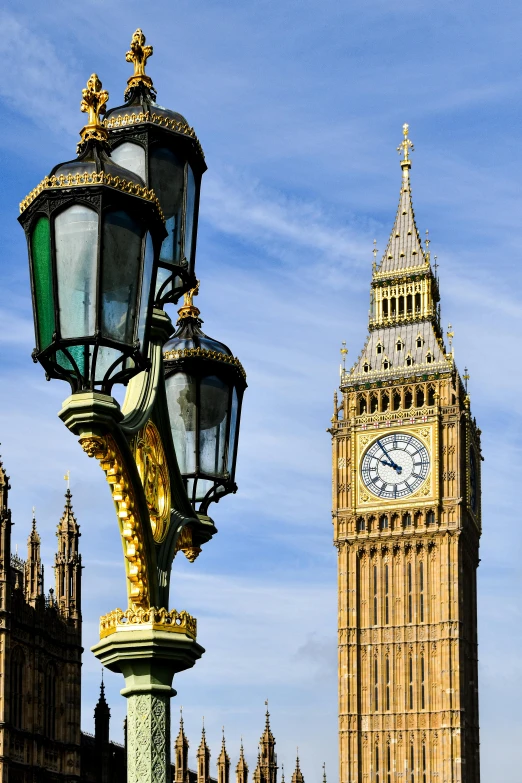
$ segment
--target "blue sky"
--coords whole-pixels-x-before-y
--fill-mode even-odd
[[[520,701],[522,681],[520,586],[520,410],[517,404],[521,379],[520,227],[522,167],[520,149],[522,75],[520,37],[522,6],[512,0],[496,5],[479,0],[426,2],[273,0],[150,2],[85,0],[81,3],[25,1],[0,11],[5,50],[4,76],[0,84],[3,186],[0,191],[3,250],[0,260],[0,449],[12,483],[13,538],[23,553],[35,504],[50,588],[55,528],[63,507],[64,472],[70,468],[75,511],[82,528],[81,547],[84,559],[84,729],[90,730],[101,670],[88,648],[97,640],[98,615],[125,603],[123,565],[110,493],[100,468],[86,456],[55,415],[69,388],[58,382],[48,383],[30,357],[33,340],[25,240],[17,221],[18,203],[57,162],[72,158],[83,117],[79,111],[81,89],[94,70],[110,93],[109,105],[119,105],[130,70],[124,56],[134,29],[141,25],[155,51],[149,65],[160,103],[183,113],[199,134],[210,167],[203,181],[197,266],[202,285],[199,303],[208,333],[229,344],[248,372],[238,471],[239,492],[213,509],[219,533],[194,564],[176,560],[171,605],[198,616],[200,641],[208,650],[194,670],[178,676],[172,716],[182,703],[191,745],[192,767],[203,715],[215,763],[223,723],[234,766],[242,734],[252,770],[268,697],[280,760],[290,772],[298,744],[306,781],[318,780],[325,760],[331,779],[337,775],[336,630],[336,569],[330,513],[330,444],[327,432],[338,373],[340,341],[345,338],[353,361],[365,342],[373,238],[383,250],[393,221],[401,181],[396,149],[407,121],[416,147],[412,172],[413,197],[420,233],[428,228],[440,266],[443,320],[454,325],[457,363],[470,368],[472,408],[483,431],[484,528],[479,573],[480,708],[483,783],[516,779],[522,763]],[[114,738],[120,738],[124,707],[119,676],[106,676]]]

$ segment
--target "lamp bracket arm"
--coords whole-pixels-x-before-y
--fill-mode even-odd
[[[163,345],[174,330],[171,320],[165,311],[155,308],[152,316],[151,335],[148,353],[150,368],[140,373],[129,381],[125,398],[121,410],[123,417],[120,426],[127,437],[131,437],[141,430],[149,419],[153,410],[160,385],[160,380],[163,373]]]

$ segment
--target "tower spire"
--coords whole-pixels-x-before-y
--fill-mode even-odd
[[[31,530],[28,540],[28,554],[25,569],[25,596],[27,602],[34,606],[39,597],[43,595],[43,578],[44,570],[41,562],[40,547],[41,540],[38,534],[34,506],[33,511]]]
[[[174,779],[175,783],[189,783],[188,756],[189,743],[184,731],[184,725],[182,707],[180,707],[180,723],[179,732],[174,745],[175,771],[175,775]]]
[[[236,783],[248,783],[248,774],[249,768],[244,756],[243,740],[241,737],[240,751],[238,763],[236,767]]]
[[[217,762],[217,777],[218,783],[229,783],[230,763],[230,759],[226,750],[224,727],[222,727],[222,743],[221,750]]]
[[[297,747],[296,764],[295,769],[291,779],[291,783],[304,783],[304,778],[302,772],[300,768],[300,764],[298,752],[298,748]]]
[[[73,512],[72,502],[72,495],[69,484],[69,472],[66,476],[68,484],[66,492],[64,511],[57,527],[58,550],[55,556],[55,569],[56,597],[58,609],[63,616],[77,623],[81,622],[81,556],[79,552],[79,545],[80,529]]]
[[[197,783],[209,783],[210,779],[210,750],[207,744],[204,723],[204,717],[203,722],[201,741],[197,751]]]
[[[410,150],[414,149],[413,144],[409,138],[409,125],[405,123],[403,127],[403,139],[397,149],[402,156],[400,162],[402,173],[401,191],[398,208],[393,228],[386,249],[379,265],[374,270],[374,276],[414,267],[424,267],[427,263],[416,224],[412,201],[409,174],[411,166]]]

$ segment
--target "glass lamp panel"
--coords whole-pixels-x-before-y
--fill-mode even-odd
[[[118,359],[122,359],[122,354],[118,349],[107,346],[99,346],[96,356],[96,362],[94,384],[100,385],[111,367]],[[122,370],[122,361],[111,370],[108,378],[113,376],[118,372]]]
[[[232,394],[232,404],[230,418],[230,426],[228,443],[227,466],[228,473],[232,476],[234,464],[234,456],[236,440],[238,419],[238,397],[236,388],[234,386]]]
[[[187,163],[186,205],[185,227],[184,255],[188,263],[191,264],[195,216],[196,185],[193,173],[191,168]]]
[[[115,210],[105,213],[103,220],[102,285],[101,335],[132,346],[135,332],[137,296],[141,269],[142,239],[142,230],[139,224],[126,212]]]
[[[150,154],[150,180],[148,184],[154,191],[160,202],[165,218],[168,234],[163,242],[160,254],[160,259],[171,263],[178,262],[180,255],[180,229],[183,200],[184,171],[183,162],[168,148],[162,147],[153,150]]]
[[[229,391],[229,387],[216,376],[208,376],[202,379],[200,389],[200,437],[199,456],[200,468],[202,472],[212,475],[222,476],[225,471],[225,458],[227,434],[227,426]]]
[[[155,293],[157,297],[163,285],[170,276],[171,278],[171,271],[162,267],[159,267],[157,272],[156,281],[156,289]],[[161,291],[161,297],[164,297],[172,292],[172,281]]]
[[[144,342],[146,328],[149,316],[150,306],[149,307],[154,260],[154,248],[151,235],[147,232],[145,240],[145,254],[140,299],[140,306],[137,336],[142,346]]]
[[[67,350],[83,378],[87,378],[89,374],[89,360],[91,347],[82,345],[72,345],[67,346]],[[58,351],[56,354],[56,361],[61,368],[71,372],[76,372],[76,370],[68,355],[63,351]]]
[[[181,474],[194,473],[196,469],[196,428],[197,424],[196,405],[196,386],[197,382],[194,377],[184,373],[177,373],[166,378],[166,392],[173,439],[179,467]]]
[[[130,142],[126,142],[114,148],[111,152],[111,157],[114,162],[140,176],[145,183],[146,181],[146,158],[144,148],[135,143]]]
[[[204,499],[206,495],[215,485],[215,481],[211,480],[198,478],[197,480],[195,500],[196,502],[200,502]],[[192,496],[195,479],[189,479],[187,482],[187,494],[190,499],[192,499]]]
[[[41,216],[37,221],[31,235],[31,253],[35,304],[36,308],[37,336],[40,351],[51,344],[55,326],[54,298],[53,291],[51,265],[50,223],[47,217]]]
[[[95,333],[96,294],[96,281],[99,215],[95,211],[85,206],[78,204],[69,207],[57,215],[54,223],[60,328],[61,337],[66,338],[84,337]]]

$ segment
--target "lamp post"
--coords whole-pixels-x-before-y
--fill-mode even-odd
[[[193,297],[196,293],[195,254],[200,182],[206,166],[200,144],[184,118],[155,104],[155,91],[144,65],[153,52],[140,29],[135,31],[127,58],[134,66],[123,107],[110,111],[102,123],[108,96],[95,73],[83,91],[82,110],[88,114],[75,160],[56,166],[22,203],[20,218],[28,243],[36,342],[33,359],[43,365],[47,377],[69,381],[71,393],[58,414],[89,455],[99,461],[111,489],[123,545],[128,597],[128,608],[112,610],[100,619],[100,642],[91,649],[105,666],[124,675],[127,704],[128,783],[166,783],[170,778],[170,699],[174,674],[192,666],[205,650],[196,641],[196,620],[186,612],[169,609],[169,588],[173,558],[181,550],[192,563],[217,530],[207,512],[210,503],[237,489],[234,479],[242,396],[246,386],[245,371],[226,346],[204,335]],[[163,305],[176,303],[184,295],[176,332]],[[110,392],[114,384],[124,383],[128,390],[121,408]]]

